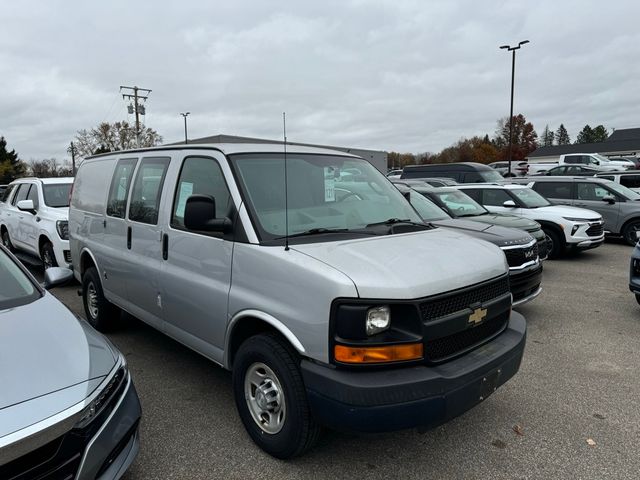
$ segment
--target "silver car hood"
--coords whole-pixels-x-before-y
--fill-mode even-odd
[[[74,386],[85,385],[72,399],[65,395],[60,405],[52,405],[51,409],[60,411],[84,399],[97,384],[89,380],[105,377],[115,365],[117,357],[108,341],[86,323],[77,319],[66,307],[49,293],[45,293],[43,297],[27,305],[0,311],[0,414],[9,407]],[[2,421],[0,421],[0,436],[3,435]]]
[[[507,267],[503,252],[496,246],[461,233],[438,229],[428,231],[353,239],[342,241],[295,245],[291,248],[308,255],[342,272],[354,282],[360,297],[386,299],[413,299],[445,292],[487,280],[506,273]]]

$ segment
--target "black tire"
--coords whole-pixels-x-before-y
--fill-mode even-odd
[[[52,267],[57,267],[58,265],[56,260],[54,251],[53,247],[51,243],[47,241],[43,245],[41,249],[41,258],[43,266],[45,270]]]
[[[14,248],[11,242],[9,234],[5,227],[4,229],[3,227],[1,234],[1,238],[3,246],[9,250],[10,252],[14,252]]]
[[[305,389],[299,367],[300,361],[294,350],[276,334],[261,334],[249,338],[240,347],[235,358],[232,377],[235,402],[241,419],[252,440],[264,451],[279,459],[288,459],[302,454],[314,445],[319,435],[320,427],[312,417],[307,400]],[[280,431],[269,433],[255,421],[250,408],[251,399],[245,399],[245,379],[250,369],[254,369],[258,365],[265,365],[276,377],[276,381],[284,397],[285,412]],[[270,379],[267,375],[265,383]]]
[[[638,243],[637,232],[640,231],[640,220],[633,220],[628,223],[625,226],[622,233],[624,239],[627,244],[634,246]]]
[[[99,275],[95,267],[90,267],[84,273],[82,279],[82,296],[86,319],[93,327],[102,332],[109,331],[116,325],[119,318],[119,310],[104,297]]]
[[[555,230],[551,229],[543,229],[546,236],[547,244],[548,258],[552,259],[559,258],[565,251],[566,246],[564,240]]]
[[[638,304],[640,304],[640,294],[635,294],[635,297]]]

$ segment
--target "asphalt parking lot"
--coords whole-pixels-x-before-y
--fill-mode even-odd
[[[564,260],[548,261],[544,265],[543,294],[531,304],[517,309],[528,319],[528,342],[520,373],[479,406],[449,423],[425,434],[409,431],[370,436],[358,436],[326,431],[316,448],[303,457],[287,462],[273,459],[254,446],[238,418],[232,396],[230,373],[131,317],[123,315],[124,327],[108,336],[127,357],[143,407],[140,454],[125,479],[300,478],[455,478],[510,479],[549,478],[638,479],[640,457],[637,452],[640,435],[640,307],[628,289],[628,265],[631,248],[619,242],[607,242],[604,246]],[[73,310],[84,316],[77,284],[52,291]]]

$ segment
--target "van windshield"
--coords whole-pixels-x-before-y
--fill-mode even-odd
[[[338,230],[345,232],[365,229],[372,224],[394,219],[420,223],[421,219],[409,203],[387,178],[368,162],[363,159],[326,155],[287,154],[288,215],[288,233],[286,228],[285,203],[285,167],[283,153],[270,154],[239,154],[230,156],[247,206],[262,240],[275,240],[287,234],[294,235],[309,231]]]

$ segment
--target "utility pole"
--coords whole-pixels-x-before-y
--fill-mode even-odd
[[[76,150],[72,140],[70,143],[70,145],[69,150],[71,154],[72,158],[72,176],[75,176],[76,172],[76,167],[75,158]]]
[[[187,144],[188,143],[187,130],[187,117],[190,113],[191,112],[188,112],[184,113],[180,113],[181,117],[182,115],[184,119],[184,126],[185,142],[183,143]]]
[[[512,47],[508,45],[504,45],[499,47],[501,49],[506,49],[512,53],[512,64],[511,87],[510,106],[509,129],[509,136],[508,159],[508,176],[511,177],[512,175],[512,146],[513,124],[513,112],[514,90],[515,66],[516,50],[520,49],[523,45],[529,43],[529,39],[524,41],[520,41],[517,46]]]
[[[140,147],[140,128],[139,115],[145,115],[146,111],[144,105],[140,104],[138,100],[142,100],[146,101],[152,90],[148,89],[140,88],[136,86],[131,87],[127,86],[120,86],[120,91],[125,90],[133,91],[133,94],[128,93],[123,95],[122,93],[123,99],[133,99],[133,109],[135,113],[135,123],[136,143],[137,147]],[[130,104],[129,108],[130,114],[132,109]],[[143,92],[143,94],[139,94],[139,92]]]

